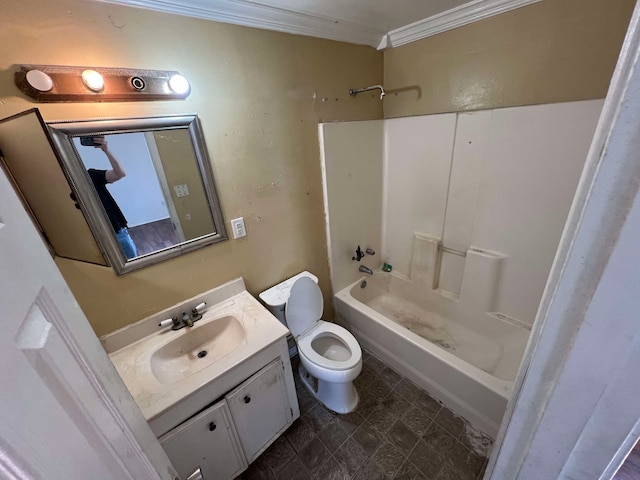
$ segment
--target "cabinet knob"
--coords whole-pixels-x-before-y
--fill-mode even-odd
[[[249,396],[245,396],[244,399],[244,403],[246,404],[250,403],[251,399]]]
[[[215,423],[213,422],[212,421],[209,425],[209,431],[214,431],[216,428],[217,427]]]

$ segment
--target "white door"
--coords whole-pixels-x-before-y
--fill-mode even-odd
[[[173,480],[177,477],[173,468],[102,348],[2,169],[0,168],[0,313],[2,317],[0,343],[0,479],[45,479],[49,480],[102,479],[162,479]]]

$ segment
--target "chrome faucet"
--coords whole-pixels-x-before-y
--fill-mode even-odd
[[[371,275],[373,275],[374,274],[372,270],[369,268],[363,265],[360,265],[359,270],[359,272],[365,273]]]
[[[170,318],[162,321],[159,324],[160,327],[165,327],[171,325],[171,330],[179,330],[185,327],[193,327],[194,323],[202,318],[202,313],[199,311],[206,306],[206,302],[202,302],[195,307],[189,312],[183,312],[181,317]]]
[[[202,318],[202,315],[197,312],[198,311],[194,309],[194,311],[189,313],[183,312],[182,317],[182,322],[184,326],[191,327],[193,326],[194,322]],[[195,311],[195,316],[194,314]]]

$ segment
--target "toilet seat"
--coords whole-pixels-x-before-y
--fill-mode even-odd
[[[353,335],[341,326],[330,322],[319,320],[314,327],[303,335],[297,338],[297,342],[299,354],[303,356],[312,363],[320,367],[335,370],[347,370],[355,368],[361,360],[362,354],[359,344]],[[336,341],[341,343],[349,350],[350,354],[349,358],[342,361],[330,359],[320,354],[313,348],[312,343],[323,336],[328,336],[333,337]]]

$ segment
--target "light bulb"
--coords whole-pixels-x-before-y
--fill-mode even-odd
[[[35,70],[29,70],[26,75],[26,79],[28,84],[35,89],[41,92],[45,92],[50,91],[53,87],[53,81],[49,75],[39,70],[33,69]]]
[[[97,92],[102,90],[104,86],[104,80],[101,74],[94,70],[86,70],[82,72],[82,79],[87,88],[93,91]]]
[[[187,93],[190,89],[190,85],[187,79],[183,76],[179,74],[176,74],[169,78],[169,86],[172,91],[178,94],[183,94]]]

